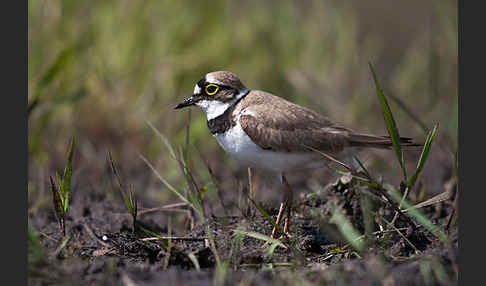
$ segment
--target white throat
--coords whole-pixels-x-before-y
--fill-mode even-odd
[[[208,121],[217,117],[221,115],[231,106],[231,102],[223,102],[215,100],[200,100],[195,104],[199,107],[205,112]]]
[[[243,96],[249,92],[246,88],[245,90],[243,90],[238,94],[237,94],[233,100],[227,102],[223,102],[216,100],[201,100],[196,103],[196,105],[204,111],[206,115],[208,121],[217,117],[221,115],[237,101]]]

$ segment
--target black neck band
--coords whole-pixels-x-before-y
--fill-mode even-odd
[[[211,133],[214,135],[225,132],[234,126],[236,123],[231,117],[230,115],[237,103],[246,96],[249,92],[250,91],[247,91],[239,98],[230,106],[229,106],[225,112],[217,117],[214,118],[207,121],[207,125]]]

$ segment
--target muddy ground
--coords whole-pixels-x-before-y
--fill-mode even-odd
[[[29,242],[29,285],[298,285],[457,285],[458,230],[455,204],[456,184],[449,172],[440,179],[446,181],[441,185],[452,191],[447,199],[420,209],[425,216],[445,233],[450,242],[444,243],[409,214],[398,215],[393,228],[386,224],[395,218],[395,211],[384,195],[354,179],[344,176],[335,176],[332,181],[314,191],[299,192],[294,198],[292,223],[290,229],[291,237],[281,237],[284,247],[277,246],[271,254],[262,240],[251,237],[249,233],[271,234],[272,226],[262,213],[246,206],[239,211],[227,206],[232,203],[226,197],[226,210],[214,213],[211,206],[204,206],[207,220],[201,221],[190,207],[177,205],[169,211],[140,207],[135,230],[132,218],[126,210],[112,175],[107,167],[105,174],[110,191],[95,186],[83,177],[83,172],[74,173],[72,201],[66,222],[67,243],[62,246],[63,238],[51,201],[45,201],[46,189],[43,196],[29,195],[29,223],[34,235]],[[359,234],[367,233],[363,250],[356,249],[343,235],[333,214],[337,207]],[[261,198],[256,201],[274,220],[278,211],[278,204],[265,203]],[[152,206],[149,196],[137,195],[138,206]],[[155,239],[146,229],[162,236],[171,236],[171,241]],[[371,211],[371,219],[366,220],[365,209]],[[211,237],[216,247],[212,248]],[[237,229],[248,233],[237,233]],[[362,206],[366,201],[369,208]],[[148,170],[145,176],[152,176]]]

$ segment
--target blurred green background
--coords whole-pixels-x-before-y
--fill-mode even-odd
[[[439,121],[444,155],[431,155],[441,167],[457,146],[457,46],[457,1],[392,1],[380,0],[358,1],[184,1],[180,0],[136,1],[88,1],[37,0],[28,2],[29,208],[50,200],[39,200],[48,185],[48,176],[62,169],[71,135],[76,137],[77,147],[74,164],[77,186],[103,191],[106,185],[106,153],[111,150],[119,162],[127,180],[135,186],[136,192],[147,192],[155,205],[172,198],[140,159],[139,154],[146,156],[166,178],[176,184],[182,184],[183,179],[160,139],[147,125],[148,120],[177,147],[184,144],[190,114],[190,143],[194,151],[194,163],[203,184],[210,181],[201,156],[208,161],[219,178],[229,186],[236,186],[234,177],[245,181],[246,169],[238,166],[221,150],[207,129],[205,118],[200,110],[174,111],[174,105],[192,92],[196,81],[207,72],[218,70],[234,71],[248,88],[268,91],[325,114],[335,121],[360,131],[381,134],[386,132],[368,62],[372,63],[386,95],[398,98],[429,128]],[[389,100],[402,135],[424,140],[426,132],[393,100]],[[433,162],[424,173],[425,177],[439,171],[430,169]],[[400,176],[397,163],[392,162],[393,171]],[[378,156],[377,170],[387,170],[387,166],[380,167]]]

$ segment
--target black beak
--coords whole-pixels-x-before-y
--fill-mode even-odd
[[[193,105],[195,103],[194,100],[194,96],[192,96],[184,100],[175,106],[175,109],[179,109],[185,107]]]

